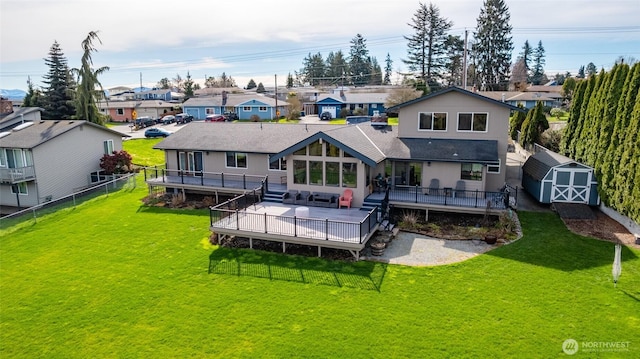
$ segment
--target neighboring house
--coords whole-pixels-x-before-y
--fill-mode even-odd
[[[23,123],[28,122],[36,122],[41,120],[41,112],[44,111],[42,108],[34,107],[21,107],[19,108],[14,108],[14,112],[6,114],[0,115],[0,132],[7,131]]]
[[[353,190],[353,207],[362,207],[372,194],[376,175],[383,174],[391,178],[391,203],[395,205],[409,205],[414,208],[437,208],[442,205],[418,203],[418,194],[423,201],[430,193],[434,199],[436,193],[457,199],[448,201],[475,200],[475,211],[483,211],[488,198],[487,192],[496,192],[504,185],[510,111],[520,109],[456,87],[452,87],[394,107],[399,114],[399,125],[378,127],[367,123],[356,125],[296,125],[245,123],[210,124],[192,123],[153,147],[165,151],[167,173],[181,176],[177,183],[169,178],[147,180],[150,186],[161,186],[174,189],[217,192],[232,191],[224,186],[224,176],[230,183],[232,176],[252,176],[252,186],[243,185],[235,193],[260,186],[261,178],[266,178],[270,189],[282,185],[279,190],[293,190],[330,193],[338,195],[348,188]],[[206,185],[204,180],[211,181],[215,178],[222,179],[222,185]],[[195,179],[191,183],[185,177]]]
[[[483,91],[477,93],[498,101],[504,102],[510,105],[523,108],[528,110],[534,107],[540,101],[542,101],[544,106],[553,108],[561,106],[561,99],[562,97],[557,94],[551,93],[535,92],[493,91]]]
[[[599,196],[597,190],[597,179],[592,168],[570,158],[548,150],[544,150],[529,157],[523,166],[522,184],[524,189],[538,201],[546,204],[557,202],[587,204],[593,206],[599,205]]]
[[[117,122],[132,122],[134,110],[136,114],[136,118],[147,116],[153,118],[161,118],[166,112],[172,112],[175,108],[177,104],[159,100],[149,100],[145,101],[102,101],[97,104],[102,114],[110,116],[111,120]]]
[[[197,119],[204,120],[207,115],[216,114],[222,114],[225,112],[235,112],[240,119],[249,119],[253,115],[257,115],[260,119],[265,120],[273,119],[277,117],[277,112],[284,117],[288,112],[289,103],[282,101],[277,101],[273,98],[258,94],[228,94],[224,93],[220,96],[191,98],[183,103],[183,112],[187,113]]]
[[[85,188],[98,181],[97,175],[101,170],[99,165],[101,156],[122,149],[122,137],[129,136],[86,121],[74,120],[42,120],[34,122],[27,122],[10,130],[0,133],[0,206],[28,207],[68,195],[81,188]]]
[[[170,102],[179,102],[183,100],[185,96],[183,93],[174,92],[170,89],[155,89],[157,90],[152,90],[140,92],[134,94],[134,100],[160,100]]]
[[[354,114],[356,110],[361,109],[362,114],[372,116],[376,114],[385,112],[384,103],[390,93],[354,93],[341,90],[337,93],[327,94],[319,94],[316,103],[318,114],[329,112],[332,118],[339,118],[343,109],[347,110],[349,115]]]

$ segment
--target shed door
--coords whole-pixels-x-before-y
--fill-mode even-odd
[[[591,176],[591,170],[585,169],[553,169],[553,181],[551,201],[554,202],[581,203],[589,204]]]

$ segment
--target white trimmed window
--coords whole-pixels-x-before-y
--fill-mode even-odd
[[[419,115],[419,130],[430,131],[447,131],[447,113],[441,113],[433,112],[435,113],[427,112],[420,112]]]
[[[116,110],[116,114],[119,115],[124,115],[124,108],[117,108]]]
[[[269,169],[271,170],[286,171],[287,168],[286,159],[283,157],[278,160],[273,162],[270,162],[269,165]]]
[[[208,115],[215,114],[215,112],[214,108],[205,108],[205,114]]]
[[[6,154],[4,149],[0,149],[0,167],[7,167]]]
[[[265,106],[260,106],[259,109],[260,112],[267,112],[267,107]]]
[[[14,194],[24,195],[28,195],[28,191],[27,182],[21,182],[10,186],[12,187],[11,188],[11,193]]]
[[[491,164],[487,164],[487,173],[494,174],[499,174],[500,172],[501,164],[501,160],[499,159],[498,163]]]
[[[226,152],[226,167],[229,168],[246,168],[248,167],[247,160],[247,155],[246,153],[234,152]]]
[[[488,113],[458,113],[458,125],[457,130],[461,132],[486,132],[488,123]]]
[[[482,181],[482,175],[483,165],[475,163],[461,163],[461,179],[465,180],[469,180]]]
[[[249,106],[243,106],[243,111],[247,111],[247,112],[252,110],[253,109]]]
[[[105,154],[109,155],[113,153],[114,149],[114,145],[113,140],[106,140],[104,141],[103,142],[104,154]]]

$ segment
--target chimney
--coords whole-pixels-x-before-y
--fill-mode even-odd
[[[5,98],[1,98],[0,101],[0,114],[4,115],[7,114],[13,113],[13,106],[12,101],[9,100]]]
[[[227,92],[228,91],[224,90],[222,92],[222,106],[226,106],[228,95],[227,96]]]

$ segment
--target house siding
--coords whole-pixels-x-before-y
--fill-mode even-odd
[[[414,138],[430,138],[480,140],[498,140],[498,156],[500,160],[500,174],[487,174],[485,168],[483,178],[487,178],[485,190],[494,191],[500,188],[505,183],[506,161],[510,109],[458,92],[449,92],[436,97],[415,103],[404,108],[400,112],[398,129],[399,137]],[[457,132],[457,124],[458,114],[463,112],[488,113],[487,132]],[[418,115],[421,112],[447,112],[447,131],[418,131],[419,121]],[[455,164],[455,168],[459,168],[460,164]]]
[[[100,170],[99,162],[104,153],[103,140],[113,140],[114,150],[122,150],[122,139],[115,134],[88,126],[84,125],[75,128],[55,139],[44,143],[33,149],[33,158],[40,199],[50,196],[53,200],[70,194],[89,185],[89,176],[91,172]]]

